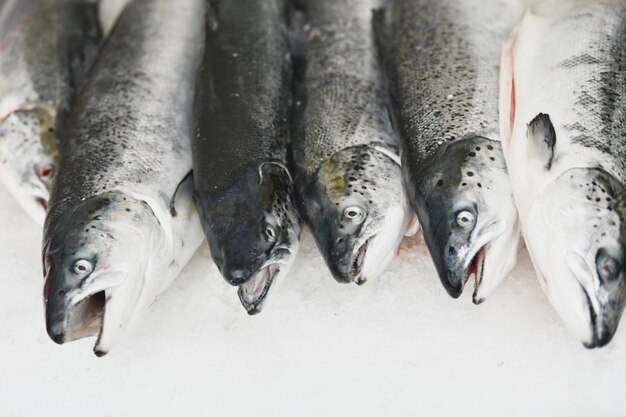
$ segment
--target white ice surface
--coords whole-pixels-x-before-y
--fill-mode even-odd
[[[44,329],[39,229],[0,188],[0,229],[4,235],[0,242],[0,326],[3,335],[0,342],[0,416],[252,416],[373,416],[614,416],[626,414],[626,332],[622,329],[608,347],[588,352],[570,336],[553,313],[534,278],[526,255],[512,276],[482,306],[473,306],[469,292],[456,301],[446,296],[428,259],[417,248],[402,255],[382,277],[361,287],[336,284],[326,270],[308,234],[294,268],[259,316],[249,317],[239,303],[234,289],[225,283],[211,263],[205,246],[169,291],[156,302],[142,326],[102,359],[92,354],[93,338],[59,346],[48,339]]]

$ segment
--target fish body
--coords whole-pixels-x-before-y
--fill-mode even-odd
[[[573,334],[588,347],[600,347],[609,342],[617,329],[626,299],[625,265],[626,217],[626,42],[626,3],[620,0],[580,1],[558,1],[543,1],[531,7],[504,49],[502,64],[501,117],[505,153],[526,242],[540,282],[550,301]]]
[[[515,265],[519,239],[519,228],[509,180],[501,148],[498,119],[498,65],[500,48],[521,12],[517,0],[392,0],[384,13],[376,15],[376,23],[389,77],[396,116],[401,138],[402,166],[410,200],[417,213],[425,240],[442,282],[451,296],[458,297],[471,273],[475,273],[476,285],[473,299],[477,304],[487,297]]]
[[[88,336],[98,336],[94,352],[99,355],[106,353],[128,327],[136,323],[146,309],[177,275],[201,243],[202,235],[192,198],[191,157],[192,110],[195,75],[200,61],[204,28],[205,5],[203,0],[133,0],[125,9],[83,85],[68,116],[63,140],[59,145],[59,169],[53,185],[44,231],[43,252],[45,279],[44,295],[48,333],[55,342],[62,343]]]
[[[4,2],[0,8],[0,179],[32,218],[43,224],[51,183],[55,173],[58,154],[57,145],[64,117],[70,106],[71,98],[96,56],[102,37],[98,20],[97,5],[95,1],[85,0],[15,0]]]
[[[196,129],[194,133],[194,176],[196,201],[212,256],[222,275],[230,284],[239,286],[239,298],[250,315],[259,312],[273,283],[286,273],[295,257],[299,245],[300,221],[293,200],[292,178],[286,164],[286,153],[289,136],[288,112],[290,104],[291,66],[287,40],[287,3],[279,0],[248,2],[240,0],[210,1],[211,9],[208,18],[205,53],[199,77],[196,101]]]
[[[393,258],[413,216],[403,185],[397,137],[391,120],[389,99],[372,27],[372,10],[381,2],[366,0],[300,1],[305,22],[304,29],[304,69],[300,69],[300,93],[297,99],[296,134],[292,146],[299,206],[336,281],[362,283],[379,275]]]

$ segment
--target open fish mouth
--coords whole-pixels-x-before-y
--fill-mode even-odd
[[[88,337],[97,336],[101,334],[106,302],[106,298],[105,291],[100,291],[83,298],[66,309],[65,318],[59,323],[52,324],[49,329],[50,336],[56,343],[61,344]]]
[[[373,238],[372,236],[361,245],[357,251],[352,263],[350,273],[350,281],[360,285],[364,284],[367,280],[367,278],[363,276],[363,268],[364,262],[370,242]]]
[[[247,281],[239,286],[238,293],[239,298],[246,311],[251,315],[257,314],[261,312],[262,305],[275,279],[280,272],[280,263],[271,263],[258,271]]]
[[[476,294],[479,288],[482,283],[486,254],[485,246],[482,246],[476,253],[468,265],[467,269],[466,269],[463,283],[464,287],[471,276],[474,276],[474,294]],[[479,303],[483,301],[480,299]]]

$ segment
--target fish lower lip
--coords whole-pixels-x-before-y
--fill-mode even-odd
[[[610,342],[613,337],[613,333],[608,331],[604,331],[598,336],[598,325],[597,314],[593,307],[591,300],[587,291],[583,286],[579,284],[581,289],[584,294],[586,298],[589,310],[589,314],[591,325],[591,329],[593,337],[591,341],[587,343],[583,343],[584,346],[589,349],[600,348],[604,346]]]
[[[372,238],[365,241],[359,248],[355,257],[353,261],[350,273],[350,281],[354,282],[358,285],[363,285],[366,281],[366,277],[363,277],[362,274],[363,265],[369,244]]]
[[[256,273],[245,283],[239,286],[238,295],[242,304],[251,316],[260,312],[260,308],[267,295],[270,288],[275,278],[279,271],[279,266],[276,264],[271,264],[264,267]]]
[[[484,264],[486,256],[485,247],[483,246],[477,251],[469,265],[466,271],[466,274],[464,280],[464,285],[469,280],[470,276],[474,275],[475,281],[475,293],[479,287],[482,282],[482,277],[484,269]]]

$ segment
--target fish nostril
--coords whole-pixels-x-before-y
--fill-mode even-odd
[[[603,283],[611,283],[617,280],[621,276],[622,268],[620,262],[608,253],[608,251],[603,248],[598,251],[596,258],[596,267],[598,275]]]

